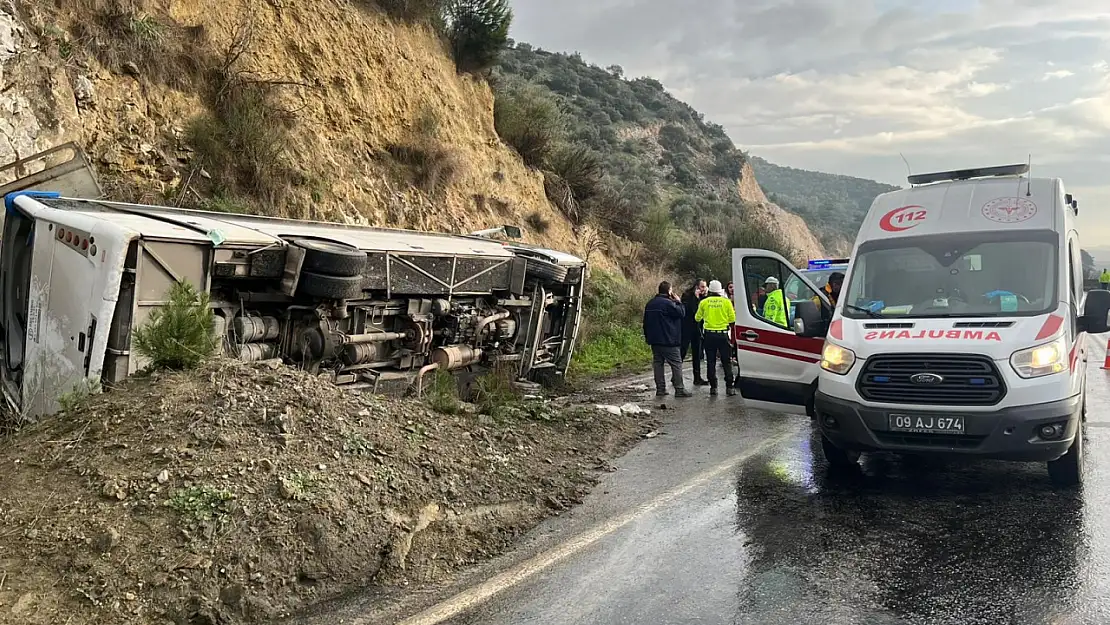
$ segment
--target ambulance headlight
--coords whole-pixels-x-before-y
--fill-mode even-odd
[[[1011,366],[1018,375],[1023,378],[1034,378],[1061,372],[1069,368],[1067,348],[1063,336],[1049,343],[1018,351],[1013,353],[1010,359]]]
[[[844,375],[849,372],[856,360],[855,354],[850,350],[830,342],[826,342],[823,349],[820,365],[822,369],[840,375]]]

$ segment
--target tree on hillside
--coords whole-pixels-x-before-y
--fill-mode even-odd
[[[459,72],[474,73],[485,71],[495,64],[501,51],[507,47],[509,41],[508,34],[513,15],[507,0],[450,0],[445,9],[446,33]]]

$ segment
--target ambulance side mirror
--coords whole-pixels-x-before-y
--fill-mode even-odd
[[[1110,331],[1110,290],[1096,289],[1088,292],[1085,299],[1083,313],[1079,320],[1079,330],[1088,333],[1097,334]]]
[[[797,302],[794,323],[794,330],[797,335],[803,337],[822,338],[826,336],[828,329],[828,323],[819,307],[811,301],[806,300]]]

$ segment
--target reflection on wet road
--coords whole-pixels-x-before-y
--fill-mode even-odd
[[[1110,372],[1099,370],[1105,350],[1094,338],[1090,349],[1086,484],[1078,492],[1054,489],[1042,464],[940,461],[866,456],[860,472],[846,477],[829,476],[807,419],[711,410],[696,418],[697,403],[675,412],[668,425],[685,439],[649,441],[626,460],[631,465],[602,485],[617,496],[657,486],[636,472],[655,466],[663,474],[681,475],[696,447],[688,438],[701,434],[719,442],[727,434],[749,442],[778,436],[777,441],[734,467],[603,536],[585,548],[505,587],[490,599],[442,622],[458,625],[584,624],[889,625],[1092,625],[1110,622],[1110,397]],[[577,514],[589,519],[591,509],[603,509],[600,496]],[[555,536],[561,532],[559,520],[546,530]]]

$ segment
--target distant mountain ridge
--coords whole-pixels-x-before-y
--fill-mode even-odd
[[[848,253],[870,205],[877,195],[902,188],[872,180],[850,176],[813,171],[778,165],[753,155],[750,159],[757,179],[771,201],[804,218],[829,252]]]

